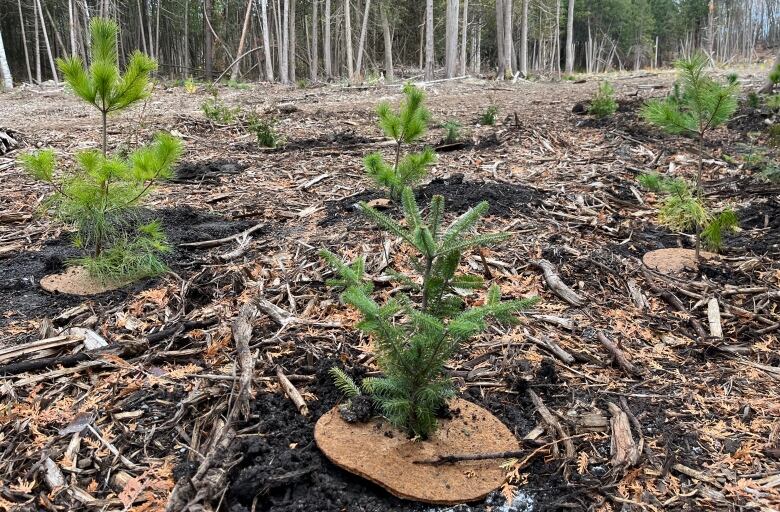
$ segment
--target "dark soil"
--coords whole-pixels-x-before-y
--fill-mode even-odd
[[[353,130],[325,134],[316,138],[303,139],[291,141],[282,148],[290,151],[299,150],[333,147],[347,148],[380,142],[380,140],[370,138],[355,134]]]
[[[36,252],[27,251],[0,261],[0,327],[11,321],[18,321],[20,317],[29,319],[52,315],[89,300],[96,309],[106,309],[123,300],[127,295],[154,285],[155,279],[142,281],[122,289],[89,297],[51,294],[41,289],[37,283],[44,276],[64,270],[67,261],[84,254],[71,245],[70,235],[66,234],[58,238],[47,241],[41,250]],[[251,226],[252,222],[240,221],[235,222],[216,215],[199,212],[188,205],[140,213],[142,219],[159,218],[164,227],[173,251],[164,258],[174,271],[179,271],[193,262],[194,252],[177,246],[182,243],[220,238],[238,233]]]
[[[727,125],[728,129],[746,134],[750,132],[761,132],[766,130],[767,126],[764,121],[771,116],[771,112],[751,107],[742,103]]]
[[[415,195],[421,207],[425,207],[434,195],[442,195],[445,199],[445,212],[461,214],[483,201],[488,201],[490,205],[488,215],[504,218],[511,218],[518,212],[539,206],[547,196],[546,192],[526,185],[506,183],[465,181],[463,174],[455,174],[447,178],[437,178],[415,190]],[[320,226],[330,226],[344,219],[346,213],[357,213],[356,205],[361,202],[386,197],[386,192],[371,190],[329,204],[324,219],[320,221]],[[391,212],[397,208],[391,205]]]
[[[247,168],[247,165],[240,163],[241,162],[225,159],[216,159],[199,162],[186,161],[179,164],[174,171],[174,178],[169,181],[177,183],[192,183],[190,182],[213,184],[219,184],[221,175],[238,174]]]

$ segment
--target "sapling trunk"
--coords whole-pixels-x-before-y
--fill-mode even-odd
[[[702,187],[703,167],[704,141],[704,136],[703,132],[699,132],[698,137],[698,162],[696,186],[698,200],[703,204],[703,191]],[[702,226],[700,222],[696,222],[695,258],[697,265],[700,263],[700,254],[701,242]]]
[[[102,148],[103,156],[107,158],[107,112],[104,110],[101,111],[102,119]]]

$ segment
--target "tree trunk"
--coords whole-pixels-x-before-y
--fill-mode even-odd
[[[358,74],[362,74],[362,69],[365,41],[366,40],[371,1],[372,0],[366,0],[366,4],[363,18],[362,23],[360,38],[357,57],[356,70]]]
[[[24,19],[22,8],[21,0],[18,0],[18,7],[22,39],[24,51],[26,68],[29,82],[31,85],[33,82],[32,75],[26,37]]]
[[[267,10],[268,4],[268,0],[260,0],[261,10],[261,19],[263,35],[263,39],[265,62],[266,80],[273,81],[273,64],[271,52],[269,27]]]
[[[388,81],[394,79],[393,59],[392,50],[393,52],[392,37],[386,10],[386,6],[383,2],[380,6],[382,26],[383,30],[384,44],[385,75]]]
[[[72,0],[68,0],[68,22],[70,45],[70,52],[71,56],[76,56],[77,52],[76,38],[76,34],[74,24],[73,8],[74,8]]]
[[[346,48],[348,77],[351,82],[354,78],[352,36],[352,32],[350,12],[350,0],[344,0],[345,18],[345,44]]]
[[[243,54],[246,38],[248,31],[251,18],[252,7],[254,0],[248,0],[244,18],[242,30],[236,55],[236,59],[231,72],[230,80],[234,81],[238,79],[240,68],[241,55]]]
[[[556,15],[555,38],[555,68],[558,72],[560,76],[560,59],[561,55],[560,48],[560,10],[561,0],[556,0]]]
[[[524,77],[528,77],[528,12],[530,0],[523,0],[522,12],[521,29],[520,63],[520,71]]]
[[[460,0],[447,0],[446,9],[446,23],[445,46],[445,75],[448,79],[454,77],[457,69],[458,39],[458,29],[459,7]]]
[[[467,60],[468,28],[468,18],[469,0],[463,0],[463,9],[462,20],[461,37],[460,60],[460,75],[466,75],[467,69]]]
[[[41,5],[40,0],[35,0],[38,8],[38,12],[41,24],[49,62],[53,78],[55,85],[59,85],[59,81],[54,58],[50,43],[49,41],[48,34],[44,19]]]
[[[503,18],[504,16],[504,9],[503,2],[506,0],[496,0],[495,6],[496,12],[496,43],[498,63],[497,79],[504,79],[506,72],[504,50],[505,52],[504,37],[503,32],[505,27]]]
[[[426,24],[425,67],[425,80],[429,81],[434,78],[434,36],[433,13],[433,0],[427,0],[426,5]]]
[[[289,83],[296,83],[296,58],[297,52],[296,48],[297,44],[296,27],[296,4],[297,0],[290,0],[289,34],[289,43],[290,47],[288,59],[289,71]]]
[[[0,32],[0,74],[2,77],[3,88],[10,91],[13,87],[13,82],[11,74],[6,56],[4,47],[3,43],[2,32]]]
[[[213,36],[211,32],[208,19],[211,15],[212,7],[212,0],[204,0],[204,28],[203,26],[204,34],[204,50],[205,70],[206,80],[211,81],[213,77]]]
[[[513,0],[504,0],[504,17],[503,15],[504,27],[503,33],[504,41],[504,46],[505,72],[509,75],[513,74],[512,54],[513,42],[512,32],[513,10]]]
[[[331,37],[331,0],[325,0],[324,29],[324,46],[323,50],[324,56],[324,68],[325,74],[328,79],[332,78],[332,60]]]
[[[38,15],[38,5],[36,1],[33,1],[35,38],[34,38],[36,81],[39,86],[42,82],[42,68],[40,54],[40,29],[39,25],[40,23]]]
[[[184,16],[184,30],[183,53],[183,75],[186,79],[190,74],[191,62],[190,56],[189,39],[189,0],[185,0],[184,9],[185,9]]]
[[[281,39],[280,43],[281,47],[280,52],[281,57],[280,68],[280,80],[282,84],[290,84],[289,75],[289,51],[290,47],[289,36],[289,0],[284,0],[283,7],[283,11],[281,27]]]
[[[319,13],[318,0],[312,0],[312,37],[310,71],[310,77],[312,81],[318,81],[319,55]]]
[[[144,9],[146,14],[147,28],[150,55],[154,58],[156,58],[155,47],[155,40],[153,36],[152,23],[151,0],[148,0],[149,4],[146,0],[144,0]]]
[[[161,0],[157,0],[157,8],[155,22],[155,49],[154,53],[155,57],[159,60],[159,38],[160,18],[161,4]]]
[[[568,0],[567,30],[566,49],[566,65],[565,69],[567,74],[571,74],[573,71],[575,57],[574,52],[573,33],[574,27],[574,14],[575,0]]]
[[[707,50],[708,56],[710,60],[710,64],[714,66],[715,58],[714,51],[715,29],[715,4],[714,0],[710,0],[708,8],[708,33]]]

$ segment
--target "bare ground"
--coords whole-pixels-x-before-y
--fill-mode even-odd
[[[258,85],[248,90],[221,89],[220,98],[245,110],[277,117],[286,147],[264,150],[238,125],[214,126],[198,110],[207,93],[158,87],[148,105],[111,120],[110,144],[129,149],[161,128],[183,136],[186,149],[178,179],[156,190],[148,209],[162,220],[176,248],[169,275],[88,300],[44,294],[36,282],[74,255],[66,229],[34,214],[47,189],[29,180],[13,163],[20,150],[51,145],[66,162],[75,150],[97,146],[97,116],[62,91],[18,91],[2,96],[0,126],[18,131],[23,148],[0,158],[3,191],[0,208],[0,350],[41,339],[41,325],[92,327],[110,342],[107,350],[91,354],[74,346],[35,353],[40,368],[19,368],[19,360],[0,359],[0,507],[24,510],[101,509],[181,510],[189,500],[219,510],[427,511],[428,507],[401,501],[327,463],[312,442],[313,421],[339,400],[325,370],[336,363],[358,376],[375,370],[368,341],[350,329],[356,318],[323,283],[329,272],[316,253],[324,246],[351,258],[365,252],[371,273],[387,258],[403,262],[401,247],[354,212],[354,201],[380,196],[361,173],[362,156],[385,147],[373,113],[378,100],[399,101],[398,87],[293,89]],[[717,205],[731,204],[740,216],[742,230],[731,237],[721,258],[696,273],[678,278],[648,272],[639,260],[646,251],[663,247],[691,247],[692,237],[657,226],[654,198],[633,193],[637,173],[655,168],[689,175],[695,168],[689,144],[664,136],[642,123],[636,112],[645,97],[666,94],[671,74],[620,77],[614,81],[622,108],[611,120],[595,121],[570,111],[594,92],[597,83],[515,84],[471,80],[436,84],[427,89],[435,124],[454,118],[463,125],[468,145],[440,155],[430,181],[416,191],[421,200],[442,192],[454,213],[487,198],[493,206],[486,228],[512,232],[513,238],[485,254],[491,276],[506,297],[542,296],[542,303],[511,330],[495,329],[466,346],[449,366],[462,394],[490,409],[527,443],[528,455],[509,465],[504,495],[515,493],[515,510],[772,510],[780,506],[780,408],[778,404],[780,305],[780,190],[763,182],[741,164],[762,121],[745,108],[732,128],[720,130],[708,146],[707,195]],[[246,302],[262,306],[250,319],[253,398],[247,408],[237,407],[239,360],[233,323]],[[258,225],[246,252],[227,262],[218,257],[236,248],[234,240],[206,250],[178,244],[225,237]],[[550,290],[534,261],[544,258],[585,302],[573,307]],[[304,418],[280,388],[276,368],[281,368],[303,395],[312,414]],[[722,315],[724,338],[709,337],[707,307],[713,297]],[[561,425],[561,431],[546,425],[529,393],[536,393]],[[492,103],[499,107],[498,126],[477,127],[478,116]],[[300,319],[281,326],[263,299]],[[485,271],[479,255],[469,255],[464,264],[477,274]],[[497,510],[504,498],[497,495],[472,510]],[[540,346],[552,342],[572,356],[569,361]],[[602,339],[614,342],[628,366],[608,350]],[[425,142],[438,145],[442,131],[433,127]],[[618,461],[618,447],[635,454],[628,462]]]

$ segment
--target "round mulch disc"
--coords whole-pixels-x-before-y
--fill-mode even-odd
[[[502,422],[485,409],[463,399],[453,399],[449,408],[458,415],[440,421],[439,427],[433,436],[425,441],[414,441],[407,438],[406,434],[393,428],[381,417],[365,423],[348,423],[343,420],[336,406],[319,419],[315,427],[315,441],[326,457],[339,467],[363,477],[381,486],[397,497],[433,504],[451,505],[479,500],[500,486],[505,478],[505,471],[500,468],[501,460],[461,461],[448,464],[414,464],[415,461],[436,459],[440,456],[458,454],[473,454],[519,450],[519,442]]]
[[[694,271],[698,270],[698,265],[695,258],[695,251],[690,249],[674,248],[669,248],[650,251],[643,256],[643,261],[644,265],[651,269],[661,273],[680,273],[686,271]],[[703,260],[709,260],[718,256],[712,252],[701,251],[700,255]]]
[[[129,284],[125,282],[104,281],[91,277],[84,267],[76,266],[67,268],[63,273],[50,275],[46,276],[40,280],[40,286],[45,290],[54,293],[59,293],[75,295],[91,295],[98,294],[118,289]]]

